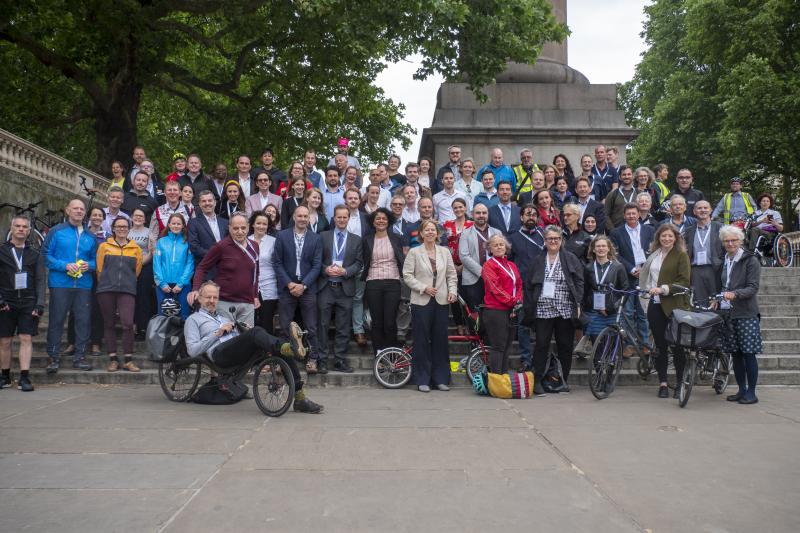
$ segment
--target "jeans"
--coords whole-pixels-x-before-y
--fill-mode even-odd
[[[262,327],[269,335],[274,335],[274,319],[277,309],[278,299],[270,300],[263,300],[260,295],[261,306],[256,311],[258,325]]]
[[[633,323],[636,327],[642,341],[647,346],[649,336],[649,332],[647,316],[638,297],[633,296],[627,299],[625,306],[625,313],[631,318]]]
[[[364,295],[366,284],[366,282],[356,278],[355,283],[356,287],[355,294],[353,298],[352,313],[352,322],[354,334],[364,334]]]
[[[89,341],[91,330],[91,290],[74,288],[50,288],[49,313],[49,319],[47,335],[47,352],[49,357],[56,360],[60,359],[61,340],[67,313],[71,312],[74,317],[75,347],[75,360],[84,358],[86,353],[86,346]]]

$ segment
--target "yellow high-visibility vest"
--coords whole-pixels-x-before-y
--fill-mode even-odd
[[[666,199],[669,194],[669,189],[660,181],[656,180],[652,184],[658,192],[658,205],[660,206]]]
[[[732,193],[726,193],[724,196],[724,209],[723,214],[724,224],[730,224],[730,208],[732,196]],[[742,197],[745,207],[747,215],[751,215],[754,211],[754,209],[749,200],[749,195],[743,192],[742,193]]]
[[[524,192],[532,191],[532,179],[526,179],[527,174],[520,163],[519,165],[512,167],[516,177],[516,190],[518,195]],[[535,164],[534,164],[531,170],[531,174],[535,171],[540,171],[539,167]]]

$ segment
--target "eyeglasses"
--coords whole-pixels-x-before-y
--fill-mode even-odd
[[[725,244],[733,244],[741,242],[741,239],[733,239],[731,240],[723,240],[722,242]]]
[[[680,175],[675,178],[681,180],[686,179],[691,179],[691,176]]]
[[[551,242],[557,242],[562,240],[562,238],[560,237],[548,237],[544,240]]]

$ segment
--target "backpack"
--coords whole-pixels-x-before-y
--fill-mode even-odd
[[[551,352],[549,352],[544,376],[542,380],[542,386],[545,392],[550,393],[554,393],[561,392],[565,387],[565,383],[562,366],[558,358]]]
[[[170,362],[175,360],[184,341],[183,334],[183,320],[179,317],[171,317],[160,315],[156,315],[150,319],[146,332],[146,345],[152,361]]]
[[[216,405],[227,405],[236,403],[245,398],[249,390],[247,386],[242,383],[232,379],[226,379],[216,376],[211,378],[208,382],[199,387],[197,391],[192,398],[193,403]]]

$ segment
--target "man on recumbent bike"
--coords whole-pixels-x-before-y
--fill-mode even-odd
[[[219,299],[219,286],[212,281],[205,281],[200,288],[198,298],[201,308],[187,319],[184,326],[185,341],[188,354],[192,357],[205,353],[218,366],[228,368],[247,363],[255,351],[262,350],[280,357],[289,365],[295,382],[294,411],[314,414],[322,412],[323,406],[308,399],[302,389],[303,384],[295,358],[305,358],[306,350],[302,343],[302,331],[296,323],[291,322],[289,336],[291,342],[282,342],[258,326],[239,333],[234,323],[216,313]]]

